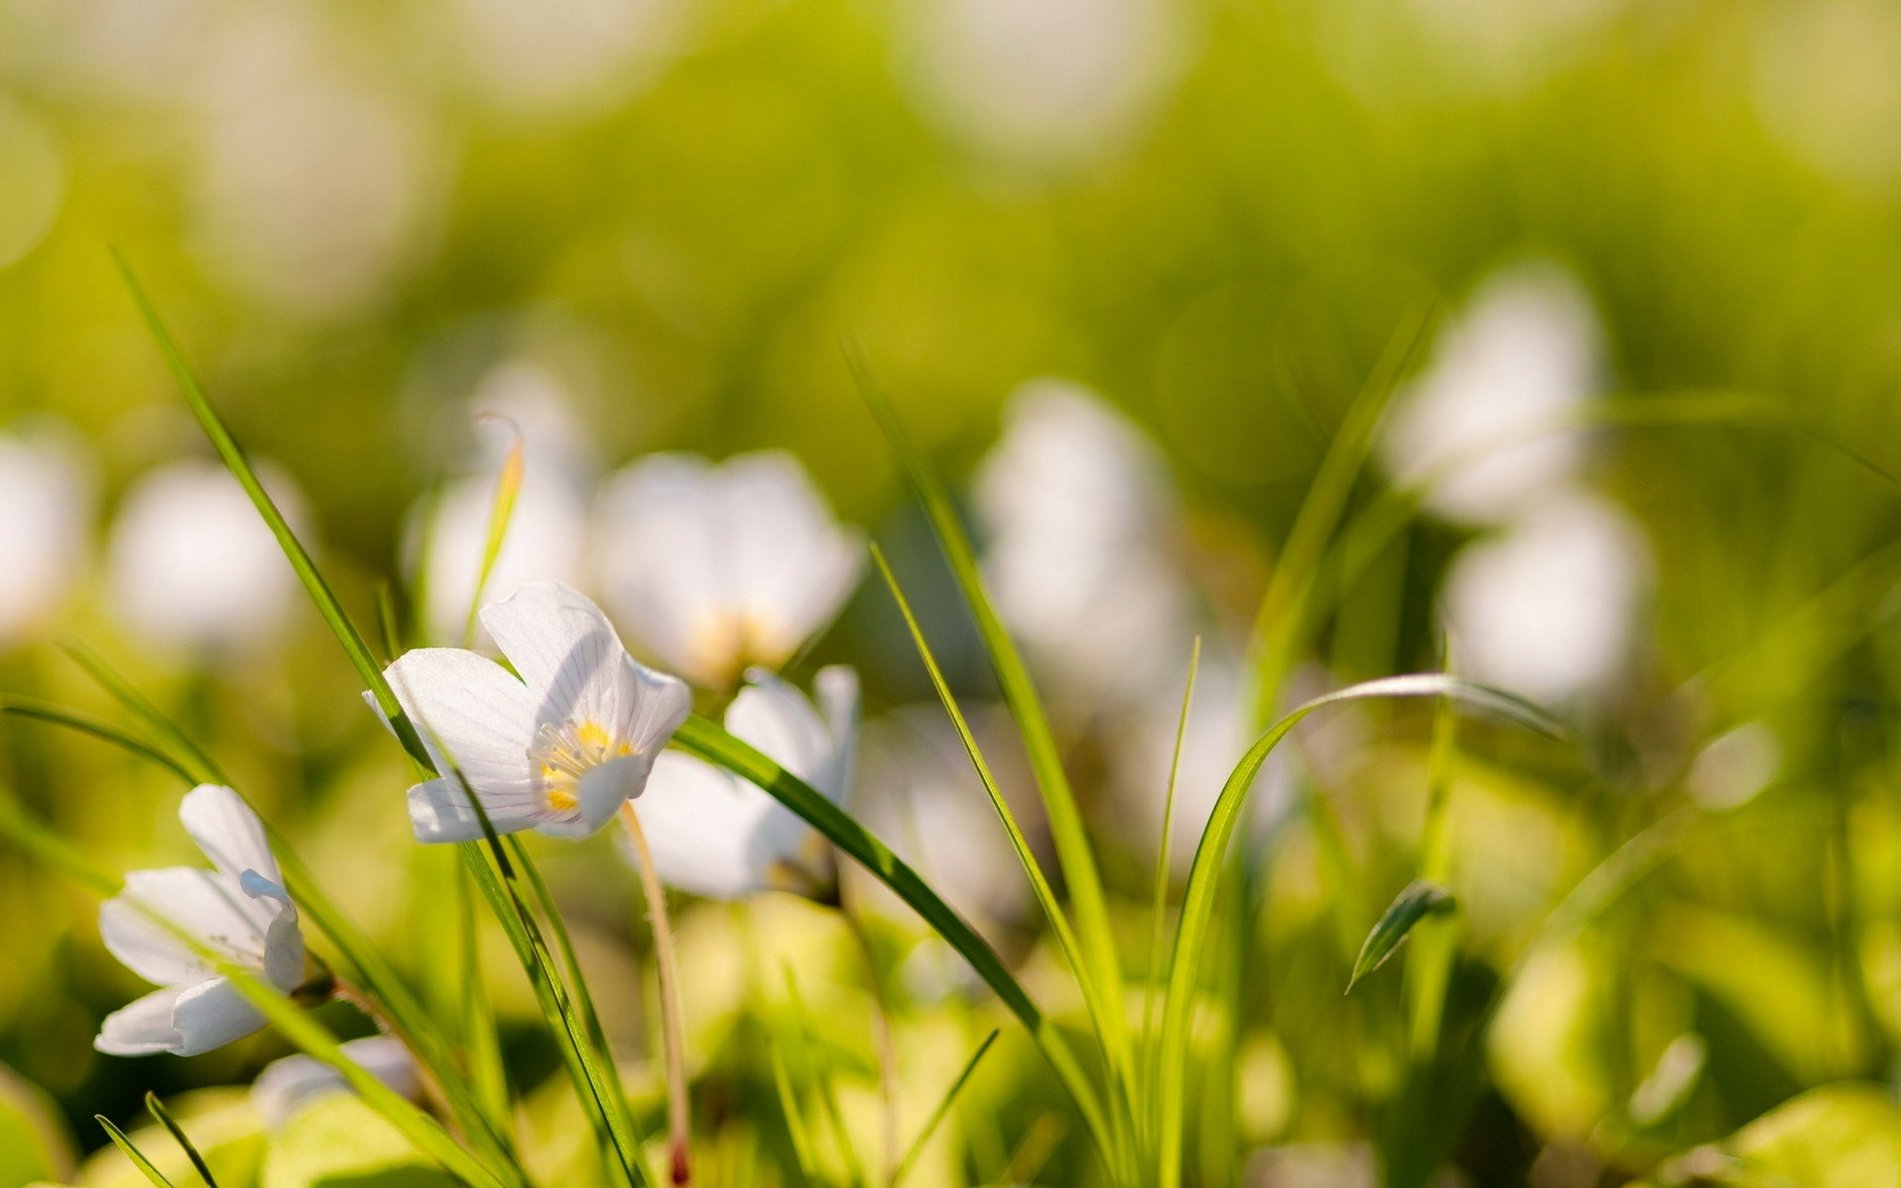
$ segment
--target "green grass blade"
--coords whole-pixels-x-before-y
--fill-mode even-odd
[[[525,469],[525,443],[518,428],[515,439],[498,477],[491,507],[490,519],[476,584],[472,593],[464,627],[463,648],[473,647],[478,627],[478,617],[483,595],[508,534]]]
[[[1560,730],[1540,709],[1513,695],[1440,674],[1418,674],[1370,680],[1308,701],[1281,718],[1247,750],[1218,795],[1194,857],[1177,928],[1163,1013],[1156,1100],[1158,1145],[1155,1182],[1165,1188],[1180,1186],[1189,1029],[1202,952],[1208,939],[1224,858],[1255,780],[1270,754],[1301,720],[1324,706],[1372,698],[1447,696],[1496,713],[1541,732],[1556,736]]]
[[[874,378],[861,349],[853,344],[847,346],[848,360],[865,399],[887,435],[924,508],[948,565],[971,611],[998,678],[1000,689],[1021,733],[1043,802],[1057,858],[1076,914],[1076,929],[1095,982],[1111,1002],[1120,1002],[1122,980],[1115,938],[1095,857],[1049,719],[1024,660],[989,599],[973,549],[941,478],[912,442],[895,409]],[[1098,1020],[1113,1077],[1126,1089],[1131,1061],[1127,1023],[1120,1008]]]
[[[183,763],[154,744],[108,723],[81,713],[32,699],[11,697],[0,701],[0,713],[47,722],[93,736],[166,768],[188,784],[199,783],[192,771]]]
[[[57,870],[103,897],[115,896],[121,888],[121,881],[100,870],[81,852],[70,845],[54,831],[22,808],[9,793],[0,792],[0,836],[9,839],[26,854],[44,865]]]
[[[1409,1043],[1414,1069],[1425,1067],[1436,1055],[1455,954],[1455,932],[1443,926],[1416,935],[1406,973]],[[1450,784],[1457,751],[1457,713],[1450,699],[1443,699],[1436,708],[1427,777],[1427,807],[1421,833],[1421,880],[1443,886],[1450,875],[1451,857],[1449,815]]]
[[[1166,922],[1170,867],[1170,847],[1181,758],[1197,680],[1202,647],[1201,637],[1196,635],[1193,644],[1167,780],[1162,821],[1160,830],[1152,906],[1152,934],[1145,981],[1142,1039],[1149,1053],[1142,1088],[1142,1099],[1146,1102],[1154,1091],[1154,1014],[1158,997],[1158,974],[1163,964],[1167,933]]]
[[[860,1153],[852,1141],[837,1094],[835,1081],[821,1061],[814,1057],[809,1014],[791,965],[788,961],[781,966],[794,1024],[795,1045],[803,1059],[806,1073],[817,1087],[820,1106],[836,1148],[847,1167],[850,1183],[855,1188],[870,1188],[871,1180]]]
[[[770,1043],[767,1047],[775,1087],[793,1149],[795,1161],[803,1181],[808,1184],[816,1182],[816,1175],[812,1141],[803,1113],[803,1109],[791,1084],[782,1044]]]
[[[1414,314],[1400,327],[1346,412],[1301,503],[1256,614],[1248,649],[1252,684],[1247,722],[1252,729],[1264,726],[1274,712],[1284,682],[1305,642],[1300,627],[1327,547],[1346,510],[1352,489],[1374,444],[1376,430],[1395,385],[1425,340],[1432,318],[1424,312]]]
[[[228,784],[228,780],[212,757],[101,656],[79,640],[67,640],[60,644],[61,650],[159,739],[171,746],[176,754],[181,755],[193,778],[200,783]]]
[[[1348,994],[1364,978],[1385,964],[1405,941],[1415,925],[1429,917],[1454,910],[1455,902],[1452,896],[1437,886],[1416,880],[1401,891],[1368,934],[1357,958],[1346,988]]]
[[[1008,835],[1010,842],[1066,959],[1078,979],[1090,1015],[1099,1036],[1103,1032],[1099,1017],[1113,1006],[1103,1001],[1103,988],[1095,983],[1077,940],[1046,877],[1003,794],[933,654],[910,605],[881,550],[874,545],[870,548],[873,560],[891,592],[933,686]]]
[[[675,746],[764,789],[888,887],[960,955],[1026,1028],[1063,1084],[1105,1158],[1112,1153],[1111,1134],[1096,1091],[1063,1037],[1013,976],[993,949],[915,871],[833,802],[763,754],[702,715],[691,714],[672,739]]]
[[[364,639],[317,568],[309,552],[295,534],[260,481],[241,448],[204,392],[124,255],[113,253],[128,289],[204,433],[231,474],[238,481],[269,528],[317,608],[407,750],[414,756],[423,756],[421,745]]]
[[[181,1148],[208,1188],[217,1188],[217,1184],[209,1167],[192,1142],[155,1093],[147,1091],[145,1102],[148,1111],[160,1125],[166,1129]]]
[[[948,1113],[963,1088],[1000,1033],[993,1029],[972,1055],[936,1106],[892,1174],[890,1181],[891,1188],[898,1188],[922,1154],[936,1130]]]
[[[94,1114],[94,1119],[105,1131],[114,1144],[151,1183],[161,1188],[175,1188],[172,1184],[136,1146],[123,1131],[103,1115]]]

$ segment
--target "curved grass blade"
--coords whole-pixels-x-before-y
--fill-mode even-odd
[[[1451,895],[1435,885],[1416,880],[1401,891],[1369,933],[1356,960],[1345,991],[1349,993],[1365,977],[1386,963],[1418,923],[1428,917],[1453,911],[1456,903]]]
[[[426,758],[419,739],[390,688],[365,641],[318,570],[312,558],[268,494],[242,450],[200,386],[125,257],[114,250],[114,258],[136,304],[203,431],[228,470],[239,483],[278,542],[290,564],[406,750],[419,759]]]
[[[158,1123],[168,1131],[181,1148],[208,1188],[217,1188],[217,1183],[209,1167],[176,1120],[171,1115],[155,1093],[148,1091],[145,1097],[146,1108]]]
[[[1145,981],[1142,1038],[1148,1054],[1142,1087],[1142,1099],[1147,1102],[1154,1090],[1154,1057],[1155,1053],[1154,1014],[1157,998],[1158,973],[1162,967],[1166,942],[1166,919],[1170,862],[1170,842],[1173,826],[1180,765],[1199,667],[1202,645],[1201,636],[1196,636],[1193,643],[1168,776],[1159,839],[1152,909],[1152,930],[1149,959],[1145,972]]]
[[[1099,1018],[1113,1007],[1104,1001],[1103,988],[1096,983],[1080,949],[1079,942],[991,770],[923,634],[911,606],[881,550],[874,543],[869,552],[891,592],[933,686],[1006,831],[1014,851],[1051,926],[1059,946],[1082,988],[1088,1012],[1099,1036],[1104,1032]]]
[[[130,682],[93,649],[76,639],[67,639],[59,645],[62,651],[129,712],[183,757],[195,781],[222,784],[229,783],[214,759],[185,732],[176,725]]]
[[[692,714],[672,739],[676,747],[761,787],[882,882],[961,955],[1015,1016],[1022,1022],[1071,1097],[1105,1159],[1114,1149],[1107,1121],[1095,1089],[1065,1039],[1014,978],[995,951],[915,871],[841,808],[771,759],[703,716]]]
[[[47,722],[93,736],[166,768],[190,785],[199,782],[192,771],[181,762],[152,743],[108,723],[81,713],[35,700],[18,698],[0,699],[0,713]]]
[[[174,1186],[136,1146],[123,1131],[103,1115],[95,1114],[94,1119],[105,1131],[114,1144],[151,1183],[161,1188],[174,1188]]]
[[[1253,783],[1273,750],[1308,714],[1328,705],[1371,698],[1446,696],[1489,710],[1545,734],[1558,735],[1558,727],[1536,706],[1510,694],[1440,674],[1418,674],[1370,680],[1308,701],[1281,718],[1247,750],[1221,790],[1199,843],[1189,877],[1169,969],[1160,1045],[1157,1105],[1158,1161],[1155,1182],[1165,1188],[1180,1188],[1186,1069],[1190,1023],[1201,955],[1212,922],[1222,864]]]
[[[973,1054],[934,1109],[932,1113],[893,1172],[889,1182],[891,1188],[898,1188],[922,1154],[936,1130],[946,1116],[963,1088],[1000,1033],[993,1029]]]
[[[942,480],[910,438],[895,409],[872,374],[860,345],[847,343],[846,357],[864,398],[887,435],[922,504],[951,571],[969,607],[995,671],[1005,701],[1018,725],[1042,799],[1059,865],[1075,911],[1077,933],[1096,984],[1109,1001],[1119,1003],[1123,984],[1112,924],[1094,855],[1049,719],[1024,660],[990,600],[974,552]],[[1097,1022],[1113,1080],[1126,1091],[1132,1059],[1125,1013],[1119,1009],[1105,1013]]]

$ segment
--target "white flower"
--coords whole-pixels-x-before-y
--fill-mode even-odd
[[[288,995],[306,985],[306,953],[296,910],[289,898],[257,817],[232,788],[203,784],[184,796],[179,819],[215,869],[179,867],[130,873],[122,893],[101,906],[100,931],[107,949],[134,972],[163,988],[106,1017],[94,1046],[101,1052],[125,1056],[170,1052],[187,1056],[203,1053],[258,1031],[266,1020],[236,987],[162,919],[234,963],[258,973]]]
[[[1457,470],[1426,493],[1426,506],[1444,518],[1472,524],[1498,523],[1533,493],[1572,481],[1584,452],[1578,434],[1561,431],[1563,418],[1585,401],[1601,382],[1603,345],[1592,301],[1568,272],[1546,262],[1515,265],[1488,278],[1436,348],[1427,370],[1397,397],[1380,446],[1388,470],[1401,484],[1422,481],[1451,465]]]
[[[1500,535],[1471,544],[1456,557],[1445,581],[1442,609],[1454,667],[1464,675],[1545,702],[1564,701],[1600,688],[1620,673],[1631,650],[1632,625],[1649,561],[1642,533],[1617,509],[1594,496],[1565,492],[1542,500],[1520,514]]]
[[[409,810],[417,839],[426,842],[468,841],[483,837],[481,819],[467,799],[471,789],[498,833],[534,829],[550,836],[577,837],[594,833],[630,798],[639,795],[659,752],[690,711],[690,694],[683,682],[634,662],[597,606],[567,586],[540,581],[482,609],[481,622],[521,679],[476,652],[447,648],[417,649],[404,654],[386,670],[390,684],[442,775],[409,789]]]
[[[1175,502],[1164,459],[1139,430],[1085,389],[1060,381],[1039,379],[1022,387],[1008,405],[1006,433],[980,466],[974,482],[975,503],[986,534],[984,573],[1000,614],[1059,694],[1073,694],[1093,704],[1140,698],[1158,684],[1171,682],[1190,652],[1193,598],[1170,554]]]
[[[168,464],[145,475],[125,499],[110,535],[107,560],[110,603],[117,615],[141,641],[156,646],[206,649],[254,646],[274,635],[301,589],[279,546],[240,485],[218,463],[196,460]],[[267,463],[257,467],[268,491],[294,526],[300,517],[302,501],[287,478]]]
[[[671,669],[706,688],[727,688],[750,665],[778,668],[837,614],[856,582],[863,561],[860,537],[839,525],[795,459],[780,451],[739,455],[719,465],[681,453],[652,455],[609,479],[602,493],[599,551],[603,560],[602,591],[635,640]]]
[[[802,887],[814,881],[805,866],[806,848],[816,837],[804,821],[757,786],[690,756],[671,751],[659,757],[636,810],[662,883],[710,898],[731,899],[774,887]],[[817,672],[814,682],[818,708],[795,688],[762,668],[748,670],[748,685],[736,695],[724,718],[728,730],[837,803],[844,802],[850,784],[857,732],[858,680],[851,668],[835,665]]]
[[[294,1115],[325,1096],[352,1091],[342,1072],[313,1058],[299,1054],[279,1059],[266,1066],[258,1075],[250,1091],[251,1103],[270,1128],[282,1128]],[[414,1099],[420,1096],[421,1085],[415,1062],[405,1047],[392,1037],[377,1035],[344,1042],[340,1047],[346,1056],[399,1094]]]
[[[63,601],[83,560],[92,508],[92,476],[69,429],[62,425],[38,425],[0,434],[0,555],[6,567],[6,579],[0,582],[0,648],[38,627]]]

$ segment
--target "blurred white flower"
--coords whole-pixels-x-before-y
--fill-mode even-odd
[[[471,841],[483,837],[481,817],[468,801],[471,790],[499,834],[531,829],[556,837],[581,837],[597,831],[629,798],[640,795],[659,752],[690,711],[690,693],[680,680],[645,668],[627,655],[612,627],[594,603],[559,582],[532,583],[481,610],[481,622],[521,678],[476,652],[450,648],[417,649],[404,654],[385,670],[392,688],[442,775],[409,789],[409,810],[416,837],[423,842]]]
[[[985,530],[984,575],[999,612],[1060,695],[1073,695],[1092,704],[1141,697],[1185,665],[1193,634],[1190,594],[1169,551],[1175,504],[1164,460],[1141,432],[1084,388],[1063,381],[1041,380],[1024,385],[1008,403],[1004,436],[978,469],[974,482],[976,509]]]
[[[280,7],[248,11],[209,46],[202,69],[204,109],[202,159],[195,175],[193,237],[210,267],[236,291],[289,313],[333,315],[377,299],[430,242],[429,207],[441,158],[420,109],[331,60],[324,29],[307,14]]]
[[[1248,704],[1240,657],[1204,652],[1182,745],[1169,838],[1171,875],[1186,877],[1218,796],[1254,737],[1249,733]],[[1180,700],[1187,673],[1185,656],[1173,685],[1158,686],[1147,703],[1129,708],[1104,734],[1124,838],[1142,844],[1141,855],[1152,860],[1157,851],[1180,715]],[[1290,742],[1274,753],[1256,780],[1246,810],[1237,849],[1253,844],[1287,803]]]
[[[1436,53],[1441,76],[1454,87],[1518,95],[1544,81],[1603,44],[1604,35],[1625,7],[1625,0],[1545,0],[1530,5],[1509,0],[1412,0],[1411,6],[1427,36],[1427,51]],[[1391,39],[1403,52],[1420,53],[1417,41],[1412,38]]]
[[[287,995],[305,986],[306,955],[295,906],[291,903],[257,817],[232,788],[201,784],[182,799],[180,821],[215,869],[180,867],[130,872],[123,891],[100,908],[100,931],[107,950],[134,972],[163,988],[106,1017],[94,1046],[103,1053],[125,1056],[170,1052],[187,1056],[203,1053],[253,1033],[265,1025],[264,1017],[214,965],[160,920],[165,921],[237,965],[260,974]]]
[[[334,1094],[352,1092],[341,1072],[309,1056],[298,1054],[275,1060],[259,1073],[250,1090],[250,1102],[269,1128],[281,1129],[291,1118],[315,1102]],[[412,1099],[420,1098],[421,1084],[415,1062],[405,1047],[393,1037],[378,1035],[348,1041],[339,1046],[346,1056],[399,1094]]]
[[[696,758],[672,750],[659,756],[636,810],[660,879],[669,886],[711,898],[734,899],[769,888],[808,889],[826,876],[809,868],[817,836],[802,820],[760,788]],[[753,668],[724,716],[727,729],[835,802],[842,803],[848,794],[857,736],[858,680],[852,669],[836,665],[819,671],[814,679],[817,707],[795,688],[764,669]]]
[[[127,494],[112,528],[107,550],[107,578],[110,609],[140,641],[159,648],[238,649],[258,645],[277,633],[301,588],[280,547],[239,484],[220,464],[206,460],[187,460],[164,465],[147,473]],[[262,482],[293,526],[302,518],[302,500],[288,477],[266,461],[255,464]]]
[[[1005,925],[1019,918],[1029,901],[1030,888],[1008,836],[962,744],[940,706],[934,704],[903,707],[867,724],[862,756],[865,774],[852,813],[922,876],[961,915],[994,942]],[[1006,796],[1029,784],[1020,753],[1011,749],[1015,736],[1003,712],[967,706],[965,711]],[[914,917],[879,882],[851,866],[844,872],[868,901],[906,921]],[[1033,841],[1040,834],[1041,809],[1032,799],[1010,801],[1018,822]]]
[[[529,581],[548,580],[579,584],[586,569],[587,487],[591,474],[588,452],[565,396],[545,371],[516,361],[497,368],[486,377],[468,405],[478,436],[479,469],[419,502],[412,521],[421,524],[420,556],[426,620],[433,640],[461,640],[476,596],[501,472],[518,441],[523,451],[523,466],[507,534],[482,593],[484,602],[505,597]]]
[[[1179,77],[1187,55],[1187,7],[1162,0],[1040,0],[1029,5],[1012,0],[916,0],[905,45],[906,76],[924,112],[952,135],[979,151],[1016,164],[1059,165],[1099,158],[1124,147],[1144,131]]]
[[[447,28],[465,65],[467,90],[475,101],[500,109],[538,116],[583,114],[616,105],[657,78],[676,55],[683,51],[697,5],[695,0],[567,0],[551,6],[523,0],[456,0],[447,7]],[[441,36],[444,9],[434,8],[430,36]]]
[[[83,562],[93,508],[93,477],[77,436],[61,423],[20,423],[0,435],[0,561],[7,575],[0,583],[0,650],[14,643],[38,627],[61,606]]]
[[[1456,557],[1444,583],[1442,612],[1455,668],[1464,675],[1545,702],[1561,702],[1602,689],[1623,671],[1632,649],[1635,615],[1648,578],[1649,552],[1641,530],[1613,506],[1588,494],[1565,492],[1546,497],[1525,510],[1497,536],[1472,543]]]
[[[652,454],[608,479],[599,498],[596,548],[604,597],[627,628],[631,638],[666,665],[702,687],[725,689],[750,665],[776,669],[836,616],[857,581],[863,560],[860,536],[839,525],[799,464],[788,454],[771,451],[736,456],[719,465],[685,454]]]
[[[1592,301],[1567,272],[1546,262],[1519,264],[1491,275],[1476,291],[1465,310],[1446,329],[1425,372],[1396,397],[1380,447],[1387,470],[1401,485],[1423,480],[1453,465],[1457,469],[1427,492],[1425,506],[1445,518],[1466,523],[1493,523],[1512,514],[1523,500],[1537,491],[1572,479],[1584,454],[1582,438],[1560,430],[1563,420],[1601,385],[1603,345]]]

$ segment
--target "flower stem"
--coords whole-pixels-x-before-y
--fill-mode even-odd
[[[679,1188],[691,1183],[689,1152],[689,1102],[684,1056],[684,1029],[680,1011],[677,972],[673,941],[664,892],[651,853],[632,801],[622,804],[621,812],[636,855],[644,895],[648,903],[660,997],[664,1057],[668,1089],[669,1142],[671,1183]]]

